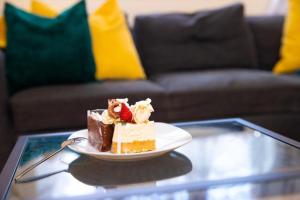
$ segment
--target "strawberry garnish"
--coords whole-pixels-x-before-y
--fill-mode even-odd
[[[132,113],[128,107],[127,107],[125,103],[122,103],[120,114],[120,119],[126,122],[131,122],[133,121],[133,117]]]

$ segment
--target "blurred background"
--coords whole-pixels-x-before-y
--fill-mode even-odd
[[[246,14],[249,15],[277,14],[283,14],[286,9],[286,0],[239,0],[241,1],[233,0],[119,0],[119,2],[128,15],[131,23],[135,15],[150,13],[185,11],[186,12],[191,12],[201,9],[199,10],[214,8],[219,7],[233,3],[240,2],[244,4],[246,9]],[[57,10],[61,11],[77,2],[79,0],[42,0]],[[30,2],[29,0],[0,0],[0,9],[2,13],[4,2],[11,2],[16,5],[24,9],[29,8]],[[93,12],[104,0],[87,0],[88,12]]]

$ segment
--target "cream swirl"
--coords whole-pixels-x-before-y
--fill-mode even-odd
[[[104,110],[106,111],[103,111],[101,117],[102,115],[102,122],[105,124],[113,124],[115,120],[113,119],[115,118],[113,118],[109,115],[108,110]]]
[[[97,112],[89,111],[88,112],[89,118],[90,116],[93,120],[97,121],[101,121],[102,119],[101,115]]]
[[[121,104],[123,103],[129,107],[128,100],[128,98],[123,98],[125,99],[116,99],[116,103],[117,102],[120,104],[114,108],[114,112],[115,112],[119,113],[121,110],[122,105]]]
[[[154,110],[151,104],[151,99],[148,98],[145,100],[134,103],[136,104],[131,107],[131,110],[133,114],[133,118],[136,123],[143,123],[148,121],[151,115],[151,112],[154,112]]]

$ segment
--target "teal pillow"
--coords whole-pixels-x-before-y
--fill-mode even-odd
[[[38,16],[28,13],[13,6],[7,3],[5,5],[5,17],[7,29],[6,67],[8,85],[11,93],[34,86],[68,83],[77,83],[90,81],[94,80],[95,72],[95,67],[91,45],[91,40],[88,23],[85,2],[81,1],[57,17],[52,19]]]

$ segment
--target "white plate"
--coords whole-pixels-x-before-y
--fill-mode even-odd
[[[192,136],[184,130],[175,126],[168,124],[159,122],[155,122],[156,140],[156,150],[152,151],[144,152],[140,153],[120,154],[114,154],[110,152],[100,152],[91,146],[87,140],[84,140],[79,143],[73,145],[67,146],[72,150],[79,153],[84,154],[98,158],[98,159],[114,161],[120,161],[139,160],[146,159],[159,156],[175,149],[188,143],[192,140]],[[87,128],[73,133],[69,138],[70,139],[77,137],[83,137],[88,138],[88,133]]]

